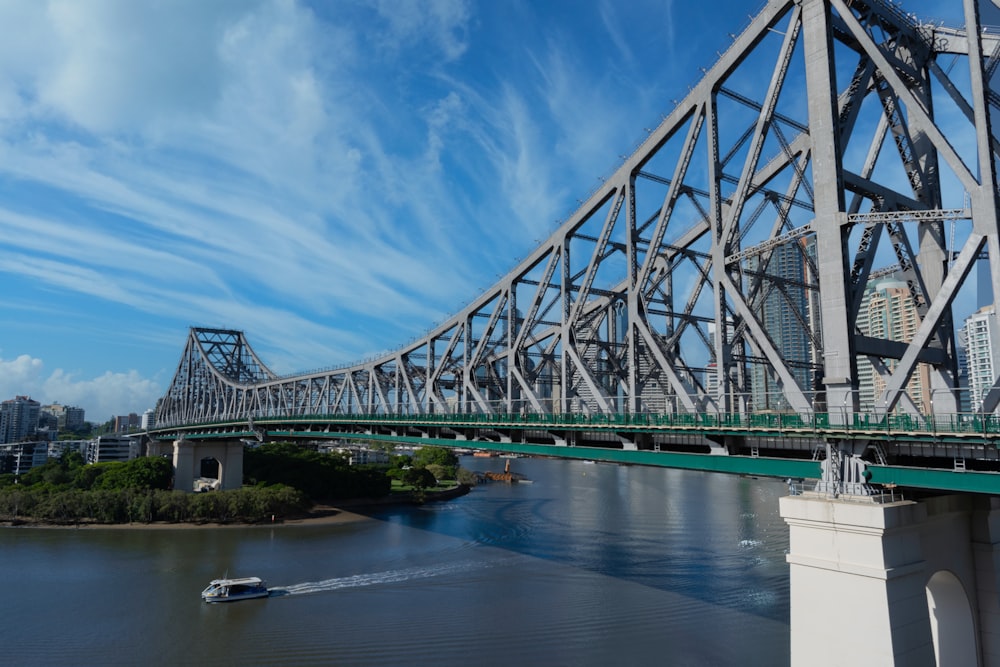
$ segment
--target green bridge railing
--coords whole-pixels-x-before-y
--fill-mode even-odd
[[[875,437],[903,434],[922,439],[958,438],[966,440],[982,439],[986,441],[1000,440],[1000,417],[991,414],[961,413],[934,416],[854,414],[820,413],[809,415],[776,412],[747,414],[733,413],[688,413],[666,414],[646,413],[624,414],[540,413],[451,414],[437,413],[407,414],[348,414],[344,413],[295,415],[263,414],[253,415],[251,419],[227,419],[186,424],[158,424],[153,432],[249,423],[348,423],[433,425],[478,428],[486,427],[576,429],[591,427],[605,429],[694,431],[699,432],[738,432],[747,433],[792,432],[804,435],[810,432],[820,436]]]

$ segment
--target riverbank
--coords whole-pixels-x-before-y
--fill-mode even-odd
[[[317,504],[303,514],[284,517],[275,516],[269,521],[251,523],[239,522],[139,522],[112,524],[82,521],[69,524],[61,524],[34,520],[30,518],[0,521],[0,527],[56,529],[147,529],[166,530],[212,528],[250,528],[259,527],[331,525],[369,520],[366,510],[396,505],[408,505],[447,501],[467,494],[472,488],[467,485],[459,485],[438,491],[416,493],[412,492],[394,493],[382,498],[366,498],[346,500],[335,505]]]
[[[251,523],[237,522],[138,522],[113,524],[84,521],[66,524],[39,521],[28,518],[11,521],[0,521],[0,527],[9,528],[100,530],[142,529],[159,530],[180,530],[210,528],[240,528],[273,527],[287,525],[327,525],[363,521],[371,518],[363,514],[349,511],[340,508],[326,505],[318,505],[303,515],[283,518],[275,517],[273,521]]]

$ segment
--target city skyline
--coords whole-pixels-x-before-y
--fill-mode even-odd
[[[407,11],[391,4],[258,1],[254,3],[175,3],[165,8],[116,1],[86,7],[56,2],[0,5],[0,30],[6,30],[0,51],[0,239],[5,325],[0,336],[0,394],[82,406],[92,421],[151,408],[172,377],[190,325],[245,330],[266,363],[281,374],[349,362],[403,345],[459,309],[543,240],[688,90],[759,7],[729,1],[709,13],[685,3],[559,3],[537,7],[504,3],[433,2]],[[961,25],[961,2],[942,7],[926,0],[901,5],[919,17]]]

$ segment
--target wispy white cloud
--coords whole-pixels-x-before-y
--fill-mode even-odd
[[[42,386],[42,395],[48,400],[57,401],[65,405],[76,405],[84,408],[88,421],[101,423],[116,415],[133,413],[140,414],[146,409],[155,407],[156,400],[164,393],[159,381],[144,376],[134,369],[126,372],[115,372],[109,371],[92,378],[79,378],[57,369],[45,379]]]
[[[0,351],[14,356],[3,377],[20,379],[28,389],[0,385],[8,393],[58,388],[69,394],[46,399],[67,402],[84,390],[115,395],[118,387],[132,387],[142,397],[148,388],[122,368],[134,368],[152,383],[166,384],[188,324],[243,328],[268,362],[282,372],[347,361],[399,345],[439,321],[505,271],[613,166],[641,129],[631,119],[660,112],[642,68],[649,53],[634,36],[636,21],[607,5],[586,5],[555,18],[545,6],[442,0],[412,4],[375,0],[310,4],[302,0],[180,0],[170,3],[50,0],[0,4],[0,213],[0,278],[23,289],[9,307],[30,318],[33,297],[50,311],[86,322],[86,334],[98,340],[103,315],[115,340],[143,340],[127,361],[99,349],[84,365],[64,361],[62,350],[34,350],[23,325],[0,333]],[[150,360],[140,357],[175,334],[175,345]],[[573,26],[589,11],[588,33],[576,34]],[[46,374],[41,360],[72,371]]]
[[[116,415],[132,412],[139,414],[146,409],[154,406],[157,399],[162,393],[162,388],[157,381],[142,376],[138,371],[116,372],[108,371],[93,378],[81,378],[60,369],[47,373],[43,360],[27,355],[21,355],[12,359],[0,359],[0,396],[27,395],[43,404],[56,403],[84,408],[87,421],[101,423]]]
[[[604,0],[600,3],[599,9],[600,17],[607,34],[614,46],[617,53],[617,57],[629,65],[635,65],[635,57],[632,46],[629,42],[628,36],[622,25],[621,11],[624,5]],[[671,22],[667,20],[662,22],[665,28],[664,41],[670,49],[673,44],[673,32]]]
[[[461,56],[467,49],[467,24],[469,20],[470,10],[465,0],[432,0],[421,3],[402,3],[391,0],[372,0],[372,4],[381,20],[385,22],[388,28],[379,40],[381,46],[394,53],[413,43],[433,44],[445,59],[453,60]]]
[[[163,122],[169,123],[179,115],[205,113],[212,107],[221,75],[218,59],[212,53],[213,38],[226,14],[233,12],[234,2],[203,3],[185,1],[168,5],[101,0],[85,5],[61,0],[35,4],[44,7],[44,21],[39,25],[37,14],[31,15],[38,34],[49,39],[35,45],[33,51],[44,58],[31,83],[38,105],[71,123],[91,132],[143,132]]]

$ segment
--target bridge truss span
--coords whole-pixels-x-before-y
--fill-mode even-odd
[[[192,328],[180,367],[157,412],[158,425],[313,415],[714,415],[788,413],[850,424],[863,417],[903,414],[918,420],[962,411],[953,310],[968,291],[975,262],[986,262],[993,294],[1000,294],[1000,242],[995,165],[1000,146],[991,124],[991,81],[1000,49],[1000,40],[980,27],[975,2],[966,0],[966,29],[927,25],[882,0],[772,0],[609,178],[548,238],[498,282],[420,340],[383,357],[339,369],[278,378],[256,358],[240,333]],[[876,326],[872,300],[876,281],[892,278],[892,296],[912,315],[905,336]],[[980,414],[994,412],[1000,397],[997,377],[977,408]]]

